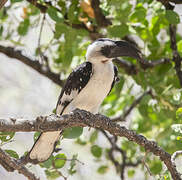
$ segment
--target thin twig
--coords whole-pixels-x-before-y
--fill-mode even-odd
[[[44,63],[44,58],[42,57],[44,57],[41,50],[41,37],[44,24],[46,15],[47,14],[43,14],[43,16],[40,29],[38,41],[38,53],[40,57],[40,59],[39,63],[42,64]],[[47,66],[47,63],[46,64]]]
[[[147,172],[151,175],[149,176],[153,176],[147,164],[146,165],[146,160],[148,152],[146,152],[145,155],[141,161],[146,169],[147,169]]]
[[[53,162],[52,160],[52,165],[54,170],[62,177],[65,179],[63,180],[67,180],[67,177],[63,175],[61,171],[58,170],[55,166],[54,160]]]
[[[182,59],[177,49],[176,34],[176,29],[177,29],[176,25],[172,25],[172,23],[169,27],[170,36],[171,48],[173,52],[173,60],[175,64],[175,68],[181,87],[182,85],[182,74],[181,65]]]
[[[64,158],[57,158],[55,159],[59,159],[67,161],[73,161],[73,160],[78,162],[82,165],[84,165],[84,163],[79,160],[75,158],[70,159]]]
[[[153,95],[151,89],[148,90],[144,92],[144,93],[134,100],[132,104],[130,105],[132,106],[128,106],[130,107],[126,109],[122,116],[116,117],[117,118],[112,118],[113,123],[114,122],[125,121],[127,116],[128,116],[135,107],[140,103],[144,96],[149,95],[151,95],[153,98]]]
[[[127,161],[126,153],[125,151],[118,147],[117,142],[117,136],[109,137],[109,136],[104,130],[100,130],[106,138],[107,138],[111,145],[111,147],[108,154],[110,159],[113,163],[116,169],[116,172],[120,172],[120,174],[121,180],[124,180],[124,174],[126,166],[136,166],[140,163],[138,160],[138,162],[134,164],[135,163],[129,162],[127,164],[126,159]],[[122,162],[120,164],[114,157],[114,151],[116,151],[120,153],[122,158]]]

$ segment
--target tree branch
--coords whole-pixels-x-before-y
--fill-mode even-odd
[[[175,68],[177,76],[179,80],[181,87],[182,85],[182,73],[181,66],[182,58],[179,53],[177,49],[177,43],[176,39],[177,25],[175,24],[170,24],[169,27],[170,44],[173,54],[173,60],[175,64]],[[165,6],[166,10],[174,10],[174,6],[170,4],[170,2],[182,4],[182,0],[181,2],[178,0],[157,0],[159,1]]]
[[[91,5],[94,11],[95,18],[97,23],[99,27],[107,27],[107,26],[112,24],[110,20],[106,19],[106,17],[104,16],[100,7],[100,1],[98,0],[91,0]]]
[[[60,86],[64,85],[63,84],[63,82],[64,81],[60,80],[60,78],[59,74],[54,74],[56,73],[51,72],[50,68],[47,65],[46,67],[42,65],[37,61],[39,60],[33,60],[28,57],[24,56],[21,51],[15,50],[14,48],[10,47],[5,47],[0,45],[0,53],[2,53],[6,55],[11,58],[14,58],[27,65],[32,68],[36,71],[53,81],[55,83],[59,85]]]
[[[182,4],[182,1],[180,0],[156,0],[160,2],[165,6],[169,7],[169,4],[172,8],[172,5],[170,5],[171,2],[177,4]]]
[[[116,58],[112,61],[115,62],[119,67],[124,68],[124,71],[125,69],[126,73],[130,75],[137,74],[139,70],[137,69],[136,65],[135,65],[128,61],[122,59]],[[146,69],[155,67],[156,66],[161,64],[170,63],[170,59],[166,58],[164,58],[162,59],[153,61],[149,60],[141,59],[137,59],[142,69],[146,70]]]
[[[12,158],[5,152],[0,148],[0,164],[9,172],[14,172],[12,171],[16,170],[21,174],[22,174],[28,178],[30,180],[37,180],[39,179],[24,166],[19,162],[16,160]]]
[[[170,63],[170,59],[166,58],[165,58],[158,60],[153,61],[149,60],[148,60],[141,58],[142,59],[137,59],[141,66],[144,70],[148,68],[151,68],[161,64]]]
[[[56,131],[65,129],[65,128],[78,126],[83,127],[90,127],[102,129],[107,131],[114,136],[125,137],[129,140],[134,142],[143,147],[144,147],[147,152],[151,152],[155,155],[160,157],[161,161],[163,161],[166,166],[171,174],[172,178],[175,180],[181,180],[180,174],[179,173],[176,168],[176,166],[171,160],[171,155],[163,150],[161,147],[159,147],[155,141],[151,141],[145,138],[144,136],[136,134],[135,132],[119,125],[111,121],[109,118],[99,114],[95,115],[89,112],[82,110],[76,109],[76,110],[69,114],[61,116],[54,115],[37,117],[35,120],[21,119],[0,119],[0,131],[3,132],[20,132],[25,131],[23,132],[38,131],[44,132],[51,131]]]
[[[27,1],[38,8],[42,13],[46,13],[46,12],[48,8],[48,7],[38,2],[36,1],[38,0],[27,0]],[[46,3],[46,2],[45,1],[45,3]]]
[[[181,66],[182,58],[181,58],[179,53],[177,49],[176,34],[176,27],[177,29],[176,25],[174,25],[170,24],[169,26],[170,40],[171,44],[171,48],[173,52],[173,60],[175,64],[175,68],[178,78],[180,82],[181,87],[182,85],[182,73]]]
[[[182,155],[182,150],[180,150],[175,152],[174,152],[171,157],[171,160],[174,164],[175,162],[175,158],[176,160],[177,156]]]
[[[88,31],[89,35],[92,40],[95,40],[99,38],[100,37],[102,37],[102,33],[101,35],[99,32],[98,33],[94,27],[94,30],[92,31],[89,29],[87,27],[83,22],[81,23],[80,21],[80,24],[69,23],[67,16],[67,14],[63,17],[65,18],[64,23],[65,24],[68,26],[69,26],[75,29],[83,29],[87,31]],[[42,4],[38,2],[36,1],[38,0],[26,0],[30,3],[36,7],[43,13],[47,13],[47,10],[49,6],[52,6],[50,2],[43,2],[48,5],[47,6]],[[56,10],[60,11],[59,9]]]
[[[120,148],[118,147],[117,142],[117,136],[109,137],[109,135],[103,130],[101,130],[101,131],[106,138],[107,138],[111,145],[111,149],[109,151],[109,157],[110,159],[113,163],[115,167],[117,172],[121,172],[120,173],[121,180],[124,180],[124,174],[126,165],[126,161],[127,157],[126,156],[126,152]],[[122,162],[120,164],[114,157],[114,151],[119,152],[122,158]]]
[[[136,106],[140,103],[144,96],[149,95],[151,95],[153,98],[152,90],[150,89],[144,92],[144,93],[134,100],[132,104],[130,104],[132,105],[128,107],[130,108],[127,108],[125,112],[124,111],[123,115],[112,119],[113,122],[125,121],[126,118]]]
[[[4,6],[7,1],[8,0],[1,0],[0,3],[0,9]]]

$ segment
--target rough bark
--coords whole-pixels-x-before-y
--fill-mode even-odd
[[[78,126],[83,127],[91,127],[104,130],[115,136],[128,138],[127,139],[130,141],[132,141],[145,148],[146,152],[151,152],[155,155],[159,157],[164,163],[168,169],[171,174],[172,178],[175,180],[180,180],[181,178],[179,173],[176,168],[176,166],[173,161],[172,163],[171,156],[171,155],[165,151],[160,147],[159,147],[155,141],[151,141],[146,138],[142,135],[138,135],[133,131],[119,125],[119,124],[112,122],[109,118],[99,114],[95,115],[89,112],[82,110],[80,110],[76,109],[76,110],[68,115],[59,116],[55,115],[37,117],[37,118],[33,120],[25,119],[0,119],[0,131],[3,132],[8,132],[6,131],[12,132],[25,131],[23,132],[38,131],[44,132],[47,131],[55,131],[65,129],[65,128]]]

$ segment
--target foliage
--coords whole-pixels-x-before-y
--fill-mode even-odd
[[[49,41],[43,45],[41,41],[35,45],[34,54],[38,60],[40,53],[36,52],[39,47],[41,53],[48,57],[48,64],[52,72],[59,72],[64,81],[72,69],[85,60],[85,54],[87,46],[91,43],[95,36],[98,37],[102,34],[107,37],[114,39],[125,39],[130,36],[138,38],[138,44],[146,59],[154,62],[160,59],[167,58],[172,59],[173,54],[170,46],[169,27],[170,23],[176,25],[180,23],[180,18],[178,13],[172,10],[166,10],[164,6],[158,1],[144,0],[137,0],[135,4],[127,0],[102,0],[100,6],[102,14],[106,17],[111,20],[112,24],[104,27],[99,25],[93,12],[94,11],[88,1],[70,1],[61,0],[47,3],[42,0],[38,2],[47,8],[44,21],[43,16],[40,9],[33,5],[20,0],[11,0],[10,4],[0,10],[0,38],[1,44],[9,43],[16,48],[20,47],[26,49],[25,39],[34,33],[33,29],[40,29],[43,20],[43,26],[46,30]],[[130,128],[144,135],[149,138],[153,139],[168,152],[172,153],[182,148],[181,125],[181,118],[182,110],[181,105],[182,97],[179,80],[176,74],[174,62],[163,64],[147,69],[142,68],[136,60],[131,58],[125,58],[123,59],[133,64],[137,69],[137,74],[128,74],[126,71],[119,67],[120,82],[115,87],[110,94],[104,101],[101,108],[101,112],[109,117],[122,116],[126,110],[133,102],[136,98],[148,89],[152,89],[153,97],[149,94],[143,97],[141,101],[135,108],[134,115],[131,116],[132,123],[130,124]],[[67,129],[63,134],[64,138],[77,138],[76,143],[81,148],[90,147],[90,153],[94,156],[95,164],[99,164],[97,171],[100,175],[105,175],[113,164],[110,163],[109,153],[111,147],[108,142],[109,148],[99,144],[99,138],[104,138],[103,134],[98,130],[91,131],[84,139],[82,134],[83,128],[76,127],[71,130]],[[55,179],[61,176],[62,170],[65,174],[74,175],[77,171],[77,155],[73,155],[69,152],[63,153],[58,152],[54,154],[46,162],[39,164],[44,169],[48,179]],[[144,154],[143,149],[122,138],[116,142],[122,150],[126,152],[126,162],[135,162]],[[153,175],[161,174],[166,180],[169,172],[163,172],[163,165],[159,159],[155,158],[153,159],[148,156],[146,161]],[[13,138],[14,133],[0,133],[0,140],[1,144],[8,142]],[[182,56],[182,44],[181,35],[177,33],[177,49]],[[136,168],[131,166],[127,172],[128,179],[135,177]],[[7,148],[6,152],[16,159],[20,156],[14,151]],[[117,157],[117,162],[122,163],[122,158]],[[143,170],[144,166],[137,166],[138,170]],[[39,133],[35,133],[34,140],[38,137]],[[69,168],[65,169],[63,168],[69,164]],[[104,159],[104,165],[100,159]],[[13,20],[12,16],[17,16]],[[66,159],[72,159],[70,162]]]

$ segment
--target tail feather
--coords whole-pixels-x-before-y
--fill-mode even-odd
[[[49,132],[41,133],[41,134],[34,144],[32,148],[25,158],[27,162],[31,162],[35,164],[45,161],[50,157],[53,152],[58,141],[61,135],[60,131],[52,131],[54,132]]]

